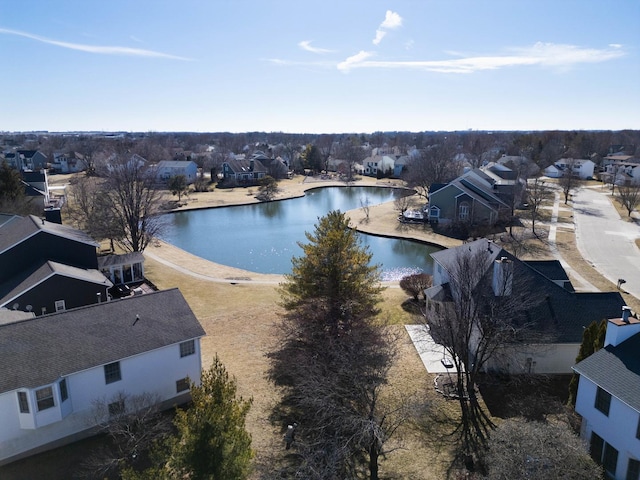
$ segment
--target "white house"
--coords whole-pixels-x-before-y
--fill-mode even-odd
[[[486,238],[430,254],[433,260],[433,286],[425,290],[427,318],[432,311],[436,315],[458,295],[456,283],[451,281],[450,276],[456,275],[465,256],[470,256],[472,261],[481,262],[485,271],[476,288],[483,288],[481,281],[490,286],[485,294],[499,296],[505,295],[527,297],[530,303],[524,311],[513,312],[513,325],[528,324],[527,337],[505,347],[495,354],[487,364],[485,369],[511,373],[562,374],[570,373],[582,340],[583,329],[592,322],[616,315],[625,303],[618,292],[576,293],[562,267],[558,261],[521,261]]]
[[[585,159],[562,158],[548,167],[544,169],[544,175],[553,178],[559,178],[565,176],[570,172],[577,177],[581,179],[588,179],[594,176],[595,163],[591,160]]]
[[[177,288],[96,304],[38,317],[0,321],[0,351],[3,357],[0,367],[0,463],[4,464],[91,434],[95,423],[95,401],[100,399],[119,411],[129,406],[118,401],[115,406],[112,400],[123,394],[127,396],[149,393],[156,395],[164,408],[188,401],[189,379],[199,382],[201,370],[200,339],[206,334]]]
[[[619,480],[639,479],[640,473],[640,320],[630,317],[628,308],[624,308],[622,318],[612,319],[608,321],[604,347],[574,366],[574,371],[580,375],[575,409],[582,417],[581,436],[589,445],[592,458],[603,465],[609,477]]]
[[[378,175],[378,173],[385,174],[389,172],[393,173],[395,165],[395,161],[393,157],[388,155],[373,155],[368,157],[363,161],[364,173],[365,175],[374,176]]]
[[[180,175],[184,175],[189,185],[197,179],[198,167],[196,163],[190,160],[188,161],[178,161],[168,160],[158,162],[156,169],[157,178],[161,181],[166,181],[173,177]]]

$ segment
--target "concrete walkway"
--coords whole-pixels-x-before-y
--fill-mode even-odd
[[[426,326],[417,324],[419,325],[405,325],[405,328],[419,355],[428,373],[445,373],[455,370],[445,368],[441,360],[444,355],[444,346],[435,343]]]

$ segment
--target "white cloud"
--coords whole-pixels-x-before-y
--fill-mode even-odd
[[[24,37],[44,43],[64,48],[81,51],[89,53],[109,55],[134,56],[140,57],[163,58],[177,60],[189,61],[193,59],[163,53],[150,50],[115,46],[97,46],[74,43],[59,41],[24,32],[2,28],[0,28],[0,33]]]
[[[399,28],[402,24],[402,18],[398,13],[388,10],[385,15],[385,19],[380,26],[380,28],[389,29]]]
[[[402,24],[402,17],[398,13],[388,10],[386,13],[384,21],[380,25],[376,31],[376,37],[372,40],[373,44],[378,45],[385,36],[386,36],[387,30],[391,30],[400,27]]]
[[[319,54],[333,53],[333,50],[321,48],[311,46],[311,41],[302,41],[298,43],[298,46],[304,50],[314,53]]]
[[[521,66],[535,66],[569,68],[578,64],[603,62],[624,56],[624,51],[619,48],[598,49],[584,48],[578,46],[546,43],[539,42],[530,47],[518,48],[511,49],[512,54],[485,56],[466,56],[462,58],[442,60],[416,61],[378,61],[370,60],[371,54],[362,51],[337,65],[338,69],[345,72],[355,68],[415,69],[443,73],[471,73],[484,70],[493,70]]]
[[[364,63],[368,63],[367,59],[375,55],[373,52],[360,51],[360,52],[352,56],[341,62],[337,66],[338,70],[344,71],[348,71],[352,68],[356,68]]]

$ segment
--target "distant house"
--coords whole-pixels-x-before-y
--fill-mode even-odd
[[[395,159],[389,155],[373,155],[368,157],[363,161],[364,175],[372,176],[385,175],[390,172],[393,174],[395,166]]]
[[[49,206],[50,200],[47,170],[43,169],[38,171],[23,170],[20,172],[25,188],[25,195],[28,197],[34,198],[43,209]]]
[[[623,185],[629,183],[640,183],[640,160],[637,159],[631,156],[618,156],[609,156],[603,159],[603,164],[602,171],[600,174],[600,178],[607,183],[614,183],[617,185]]]
[[[222,168],[223,182],[239,185],[252,185],[256,183],[267,175],[267,169],[258,159],[241,159],[229,160],[223,163]]]
[[[67,174],[80,172],[85,170],[87,167],[84,156],[77,152],[56,152],[53,156],[53,161],[51,164],[51,170],[55,173]]]
[[[553,178],[558,178],[569,175],[572,175],[581,179],[586,179],[593,178],[594,174],[595,164],[593,161],[586,159],[582,159],[562,158],[543,170],[544,175]]]
[[[37,150],[16,150],[18,151],[5,153],[5,159],[9,165],[18,170],[30,170],[34,171],[47,168],[47,164],[48,160],[46,155]]]
[[[428,213],[428,221],[440,223],[463,222],[475,225],[494,225],[501,218],[510,212],[510,207],[500,196],[494,180],[479,169],[475,169],[465,173],[447,184],[433,184],[429,192]]]
[[[156,167],[156,175],[158,180],[165,182],[171,178],[180,175],[184,175],[189,185],[197,179],[198,167],[196,163],[190,160],[186,161],[179,161],[173,160],[171,161],[159,161]]]
[[[434,262],[433,273],[433,286],[425,291],[427,312],[437,311],[457,297],[456,286],[450,282],[451,275],[455,275],[460,256],[469,255],[482,259],[487,265],[485,277],[493,287],[495,295],[514,295],[536,299],[526,311],[514,312],[513,321],[515,325],[529,324],[533,335],[531,339],[524,338],[518,343],[505,347],[492,358],[487,370],[514,373],[564,374],[570,373],[580,346],[584,328],[592,322],[613,316],[622,309],[625,303],[619,292],[576,293],[564,270],[558,262],[522,261],[486,239],[482,239],[430,254]]]
[[[130,397],[146,393],[156,395],[161,406],[166,408],[185,402],[189,397],[189,381],[199,382],[201,370],[200,340],[205,332],[179,291],[172,289],[83,307],[28,319],[11,318],[0,323],[0,350],[3,356],[0,370],[0,465],[92,434],[98,420],[94,409],[95,401],[106,402],[109,412],[117,410],[129,411],[134,406]]]
[[[580,376],[576,400],[576,412],[582,416],[581,436],[589,444],[592,458],[603,465],[608,477],[620,480],[636,479],[640,477],[640,321],[630,316],[629,308],[622,310],[622,317],[614,318],[608,321],[604,347],[574,366],[574,371]]]

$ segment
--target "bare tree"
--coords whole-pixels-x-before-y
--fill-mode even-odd
[[[161,441],[171,433],[171,420],[169,416],[161,412],[158,407],[160,403],[158,395],[148,393],[144,393],[140,395],[130,395],[123,392],[119,392],[111,398],[100,398],[92,401],[92,408],[87,421],[91,427],[97,426],[99,432],[105,434],[108,440],[88,455],[79,469],[96,478],[102,478],[124,467],[133,467],[144,465],[154,444]]]
[[[569,480],[575,480],[603,478],[602,469],[594,462],[580,438],[573,434],[567,425],[561,423],[557,424],[534,422],[515,419],[510,419],[501,423],[491,435],[486,461],[488,468],[488,480],[506,480],[517,479],[544,480],[552,478],[561,478]]]
[[[450,144],[439,144],[427,148],[421,151],[419,157],[414,158],[408,162],[406,171],[403,176],[409,187],[414,188],[421,197],[428,198],[429,187],[435,183],[446,183],[455,178],[458,174],[458,168],[453,158],[455,152]]]
[[[111,201],[112,214],[117,221],[124,235],[116,241],[126,250],[134,252],[143,251],[155,236],[159,233],[161,226],[158,216],[159,212],[160,193],[155,187],[155,169],[146,166],[144,159],[136,155],[123,154],[113,156],[107,169],[108,173],[104,185],[106,189],[104,193],[110,197]]]
[[[426,320],[434,340],[442,345],[451,357],[455,373],[455,384],[452,389],[460,403],[462,423],[462,450],[467,455],[475,454],[486,440],[488,431],[493,425],[477,401],[475,391],[479,375],[490,365],[503,363],[513,354],[512,346],[521,342],[537,343],[543,337],[535,326],[536,317],[528,313],[542,301],[536,294],[531,292],[531,279],[526,268],[506,252],[490,242],[477,241],[471,244],[457,248],[446,266],[448,281],[444,286],[445,298],[431,298],[427,301]]]
[[[532,224],[532,231],[535,236],[536,234],[535,229],[535,225],[540,216],[542,204],[551,196],[551,190],[545,181],[539,178],[535,178],[527,183],[527,193],[530,217]]]
[[[582,181],[575,170],[578,164],[577,160],[573,158],[570,158],[566,160],[565,166],[566,165],[562,175],[559,180],[559,184],[562,190],[564,197],[564,203],[567,204],[571,191],[580,186]]]
[[[617,199],[627,211],[630,218],[632,213],[639,204],[640,206],[640,181],[636,181],[634,182],[627,182],[623,185],[619,185],[618,190]]]
[[[408,210],[411,205],[412,201],[411,200],[411,195],[401,195],[394,200],[394,208],[398,211],[400,215],[403,215],[406,210]]]

